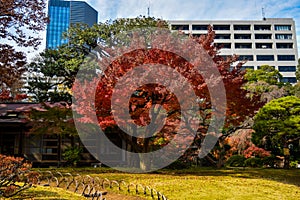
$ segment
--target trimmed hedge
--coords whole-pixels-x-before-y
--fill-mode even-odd
[[[253,157],[254,158],[249,158],[245,160],[244,165],[247,167],[262,167],[263,165],[263,160],[261,158],[257,158]]]
[[[244,165],[244,163],[246,159],[244,156],[240,155],[235,155],[231,156],[228,160],[227,159],[226,166],[235,167],[243,167]]]

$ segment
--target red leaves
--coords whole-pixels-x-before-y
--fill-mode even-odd
[[[151,123],[156,116],[154,112],[162,111],[154,106],[161,105],[161,109],[167,113],[166,121],[164,123],[164,128],[154,135],[164,138],[173,138],[166,135],[175,135],[179,125],[183,121],[186,123],[180,127],[188,133],[190,133],[194,125],[198,126],[202,136],[206,134],[211,117],[225,115],[222,111],[212,108],[211,95],[208,86],[217,86],[223,83],[226,90],[226,97],[223,95],[217,100],[228,103],[222,107],[224,111],[226,106],[226,127],[239,125],[247,116],[251,116],[260,107],[255,103],[255,99],[247,99],[245,90],[240,87],[245,83],[244,77],[244,73],[241,69],[243,63],[239,63],[233,68],[230,67],[238,60],[238,56],[234,55],[223,59],[219,54],[219,49],[213,45],[215,33],[210,26],[207,35],[192,39],[185,42],[183,46],[178,46],[171,38],[163,36],[155,38],[151,44],[156,48],[151,48],[151,45],[140,45],[141,41],[138,37],[133,43],[137,46],[130,46],[128,51],[115,58],[110,62],[109,58],[103,58],[100,63],[101,75],[90,82],[75,83],[74,87],[78,88],[77,100],[82,107],[77,112],[83,116],[81,120],[87,122],[91,122],[95,119],[88,120],[85,116],[90,116],[89,114],[96,111],[97,118],[102,130],[111,130],[110,128],[118,125],[117,120],[123,124],[127,125],[133,122],[138,125],[145,126]],[[198,117],[203,121],[195,123],[194,118],[187,118],[181,114],[182,107],[173,91],[169,91],[167,86],[156,84],[160,77],[174,77],[174,71],[186,80],[193,90],[197,98],[203,101],[192,104],[190,91],[185,91],[181,85],[185,81],[172,80],[180,91],[185,101],[184,104],[194,108],[199,108]],[[155,75],[144,73],[136,73],[135,76],[129,76],[134,70],[146,71],[150,68],[158,69]],[[208,59],[207,54],[211,57],[215,65],[202,67]],[[135,85],[130,85],[130,83],[140,83],[136,80],[147,80],[149,84]],[[216,65],[221,76],[211,73],[211,68],[215,68]],[[97,85],[96,92],[90,89],[96,84]],[[162,140],[153,140],[158,144],[163,144]],[[200,48],[191,48],[191,44],[197,46],[199,43]],[[112,99],[114,99],[118,104],[115,108]],[[117,87],[120,81],[124,86]],[[199,52],[191,51],[191,49],[199,50]],[[130,119],[122,116],[130,115]],[[168,43],[172,44],[168,50]],[[120,101],[125,97],[127,101]],[[219,137],[219,132],[214,134]],[[115,52],[112,57],[118,55]],[[126,96],[127,92],[132,95]],[[140,146],[146,145],[141,142]],[[118,112],[120,115],[113,115]],[[177,48],[182,48],[179,52]],[[162,71],[159,70],[161,68],[165,69]],[[119,94],[115,97],[114,98],[114,94]],[[119,133],[122,131],[115,131]]]
[[[243,152],[244,157],[247,158],[255,157],[262,158],[266,157],[271,156],[271,153],[270,152],[265,150],[265,149],[254,146],[252,146],[250,147]]]
[[[197,76],[197,79],[193,78],[196,75],[192,69],[193,67],[183,58],[171,52],[163,51],[159,49],[137,49],[127,53],[126,53],[112,62],[105,71],[106,76],[99,78],[99,84],[96,91],[95,107],[99,122],[104,130],[103,125],[116,125],[111,115],[111,100],[113,91],[116,91],[115,86],[121,77],[122,77],[128,72],[137,66],[146,66],[147,69],[147,64],[157,63],[174,68],[187,79],[194,88],[195,92],[197,93],[198,85],[204,82],[204,81],[201,75]],[[129,104],[131,118],[139,125],[144,125],[148,124],[150,120],[149,115],[149,109],[156,104],[161,104],[167,112],[171,112],[171,110],[179,110],[178,104],[174,98],[174,94],[170,93],[166,88],[159,85],[149,84],[150,85],[145,85],[139,88],[124,88],[135,93],[130,97]],[[142,79],[142,77],[130,77],[130,79],[125,79],[123,84],[128,83],[135,82],[135,79]],[[172,75],[172,70],[160,72],[162,75]],[[127,109],[129,105],[122,105],[117,109]],[[207,92],[207,88],[203,85],[202,95]],[[110,123],[105,123],[106,117]],[[191,94],[186,94],[188,98]],[[146,80],[148,77],[144,77]]]
[[[36,172],[30,172],[29,170],[31,167],[31,163],[24,161],[24,158],[1,155],[0,153],[0,176],[1,180],[0,183],[0,187],[1,195],[5,197],[10,197],[25,189],[31,187],[32,183],[36,183],[38,175],[40,175]],[[17,182],[24,182],[24,184],[17,184]]]
[[[17,94],[15,98],[17,100],[15,101],[20,101],[27,98],[28,97],[27,94]]]
[[[25,72],[26,57],[24,52],[20,52],[15,50],[14,46],[25,47],[34,47],[36,50],[41,40],[37,34],[37,31],[43,30],[48,20],[44,9],[46,5],[44,0],[0,0],[0,38],[1,42],[0,47],[0,91],[2,91],[2,97],[1,101],[21,100],[26,96],[22,95],[17,95],[22,87],[21,76]],[[11,95],[3,94],[4,90],[10,91]]]
[[[219,49],[213,45],[214,41],[215,34],[211,26],[210,28],[209,26],[207,35],[203,35],[195,40],[202,45],[202,46],[213,59],[217,65],[220,73],[223,79],[223,81],[226,91],[227,106],[226,121],[226,126],[234,126],[238,125],[245,120],[246,116],[253,116],[255,112],[263,105],[257,101],[260,97],[255,97],[251,99],[246,96],[247,91],[241,88],[247,82],[244,78],[245,71],[241,70],[242,65],[246,62],[242,61],[238,63],[238,64],[231,69],[234,62],[238,61],[238,55],[227,56],[226,59],[222,58],[219,54]],[[199,89],[201,90],[203,86],[199,85]]]
[[[21,85],[20,81],[21,77],[25,70],[24,66],[26,62],[26,60],[25,55],[21,52],[16,52],[13,48],[12,46],[4,44],[0,44],[0,84],[2,92],[5,90],[13,92],[17,92],[12,88],[20,88],[19,85]]]
[[[1,4],[0,11],[0,38],[4,38],[15,41],[19,46],[23,46],[27,47],[30,46],[37,47],[40,43],[40,38],[37,36],[33,38],[31,33],[35,34],[37,30],[38,31],[43,30],[48,20],[46,16],[45,9],[44,11],[46,5],[44,0],[0,0]],[[32,31],[25,34],[24,30]]]
[[[11,91],[4,89],[1,91],[0,92],[0,102],[17,102],[27,98],[27,95],[25,94],[16,94],[14,97]]]

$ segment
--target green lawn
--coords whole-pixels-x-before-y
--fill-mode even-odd
[[[74,192],[67,191],[61,188],[51,187],[36,186],[24,191],[16,196],[9,199],[16,200],[32,199],[39,200],[70,200],[68,199],[77,200],[84,200],[85,198],[77,194],[72,193]]]
[[[162,170],[155,173],[145,174],[134,174],[122,173],[106,168],[60,168],[58,171],[84,174],[88,174],[92,176],[96,176],[113,180],[130,182],[135,184],[139,183],[154,188],[162,193],[171,200],[181,199],[192,200],[205,199],[209,200],[218,199],[232,199],[237,200],[241,199],[246,200],[254,199],[259,200],[271,199],[278,200],[290,200],[300,199],[300,170],[264,169],[222,169],[220,170],[204,168],[200,168],[185,170]],[[42,199],[70,199],[69,196],[56,198],[55,195],[51,197],[51,195]],[[34,189],[30,191],[40,190],[38,187]],[[81,198],[76,196],[71,199]],[[69,195],[69,192],[65,194],[61,195]],[[128,193],[125,190],[124,194]]]

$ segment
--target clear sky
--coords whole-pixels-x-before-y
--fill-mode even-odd
[[[113,20],[117,18],[136,17],[140,15],[144,15],[147,16],[147,9],[150,4],[150,15],[159,18],[167,20],[247,20],[258,20],[262,19],[262,6],[264,10],[266,18],[292,18],[295,20],[296,26],[298,46],[298,55],[300,51],[300,0],[84,0],[87,2],[99,12],[98,20],[101,22],[111,19]],[[45,46],[44,41],[41,48],[42,50]]]

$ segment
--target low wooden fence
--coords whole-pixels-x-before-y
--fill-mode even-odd
[[[64,188],[65,189],[81,195],[85,197],[90,199],[105,200],[105,196],[108,194],[107,189],[114,189],[118,191],[127,191],[128,193],[132,193],[140,195],[150,196],[152,199],[163,200],[167,200],[166,196],[160,192],[151,187],[140,184],[129,183],[122,181],[110,180],[106,178],[93,177],[89,175],[85,175],[66,173],[62,173],[58,171],[39,171],[40,175],[38,181],[38,185]]]

